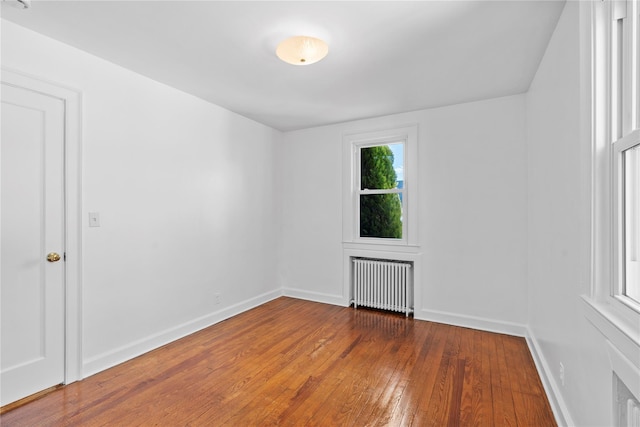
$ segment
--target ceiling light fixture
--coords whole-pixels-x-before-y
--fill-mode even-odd
[[[11,0],[7,3],[16,8],[23,9],[27,9],[31,7],[31,0]],[[3,3],[8,1],[6,0],[2,0]]]
[[[277,56],[283,61],[293,65],[309,65],[319,61],[327,55],[328,51],[328,46],[324,41],[317,38],[305,36],[295,36],[284,40],[277,47],[276,52]]]

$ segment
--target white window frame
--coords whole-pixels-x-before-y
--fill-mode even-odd
[[[610,2],[609,32],[610,70],[608,83],[611,109],[608,118],[611,138],[609,142],[612,153],[612,164],[611,193],[613,213],[612,217],[613,259],[612,271],[613,275],[610,296],[614,299],[613,304],[621,304],[640,314],[640,304],[625,295],[625,278],[626,262],[625,249],[626,233],[624,225],[625,218],[624,193],[625,183],[623,161],[625,151],[640,144],[638,110],[639,89],[637,76],[640,70],[638,66],[638,22],[639,18],[638,1],[626,0],[615,0]]]
[[[623,330],[637,342],[640,335],[640,304],[625,296],[621,275],[624,259],[623,194],[622,159],[625,150],[639,143],[640,133],[637,129],[640,123],[638,103],[640,96],[640,80],[636,77],[639,70],[639,50],[638,27],[640,19],[637,0],[605,0],[600,2],[590,2],[592,23],[591,28],[591,83],[592,181],[592,299],[604,316]],[[617,30],[619,19],[625,19],[622,32]],[[615,41],[620,35],[622,42],[615,47]]]
[[[378,131],[351,133],[343,134],[343,243],[353,244],[361,246],[366,245],[373,247],[382,245],[404,247],[417,246],[418,238],[418,203],[417,199],[418,175],[417,171],[418,139],[418,132],[417,125],[410,125],[402,127]],[[360,190],[360,150],[363,148],[397,143],[402,143],[404,147],[404,176],[403,189],[381,190]],[[380,194],[389,193],[402,193],[403,215],[403,230],[401,239],[385,238],[360,237],[360,194]]]

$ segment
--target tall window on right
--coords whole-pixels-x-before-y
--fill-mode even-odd
[[[612,291],[613,297],[640,312],[640,121],[640,9],[638,0],[620,0],[611,2],[611,10],[609,32],[609,114],[609,122],[612,166],[613,224],[614,285]]]

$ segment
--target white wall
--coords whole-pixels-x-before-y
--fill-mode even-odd
[[[534,345],[534,352],[544,368],[543,374],[557,399],[556,406],[564,411],[564,422],[570,425],[589,426],[612,425],[612,373],[606,350],[606,341],[586,320],[580,295],[590,293],[589,226],[590,211],[589,202],[590,183],[589,176],[589,137],[584,138],[584,118],[580,116],[581,108],[588,94],[581,91],[581,77],[586,77],[580,50],[588,47],[588,43],[581,45],[581,26],[591,24],[581,19],[580,2],[568,2],[527,95],[528,221],[528,297],[530,338]],[[560,381],[560,362],[565,366],[565,385]]]
[[[416,302],[416,317],[522,334],[526,320],[526,205],[525,111],[524,95],[514,96],[285,133],[278,158],[282,196],[282,237],[280,279],[286,294],[322,301],[344,304],[349,302],[343,288],[342,202],[342,134],[386,129],[417,123],[419,127],[419,235],[421,262],[420,300]]]
[[[83,215],[84,221],[83,334],[85,373],[92,373],[279,294],[281,285],[287,294],[319,301],[346,304],[343,283],[344,250],[342,240],[342,134],[419,124],[419,258],[422,271],[415,317],[513,333],[523,333],[526,324],[554,404],[564,411],[565,422],[577,425],[609,425],[611,421],[611,373],[603,336],[585,320],[579,296],[588,292],[589,165],[581,138],[581,71],[579,2],[568,2],[528,94],[432,109],[282,134],[213,105],[3,20],[2,25],[2,65],[79,89],[83,94]],[[100,211],[102,227],[87,228],[87,212]],[[561,385],[558,374],[561,361],[566,369],[565,386]],[[213,304],[218,292],[223,304]]]
[[[280,294],[276,278],[277,212],[274,165],[275,148],[282,135],[278,132],[216,106],[6,21],[2,21],[2,66],[75,88],[83,92],[83,240],[84,272],[82,290],[83,361],[85,376]],[[100,212],[101,228],[88,228],[87,213]],[[220,294],[221,304],[215,305],[215,294]]]

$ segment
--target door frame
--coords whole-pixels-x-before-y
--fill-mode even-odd
[[[64,242],[65,262],[64,266],[65,336],[65,358],[64,383],[68,384],[83,378],[82,367],[82,185],[82,152],[81,148],[82,128],[81,112],[82,104],[82,93],[78,90],[12,69],[1,67],[0,72],[0,80],[6,84],[36,92],[62,100],[64,104],[65,113],[64,136],[64,223],[65,229]]]

